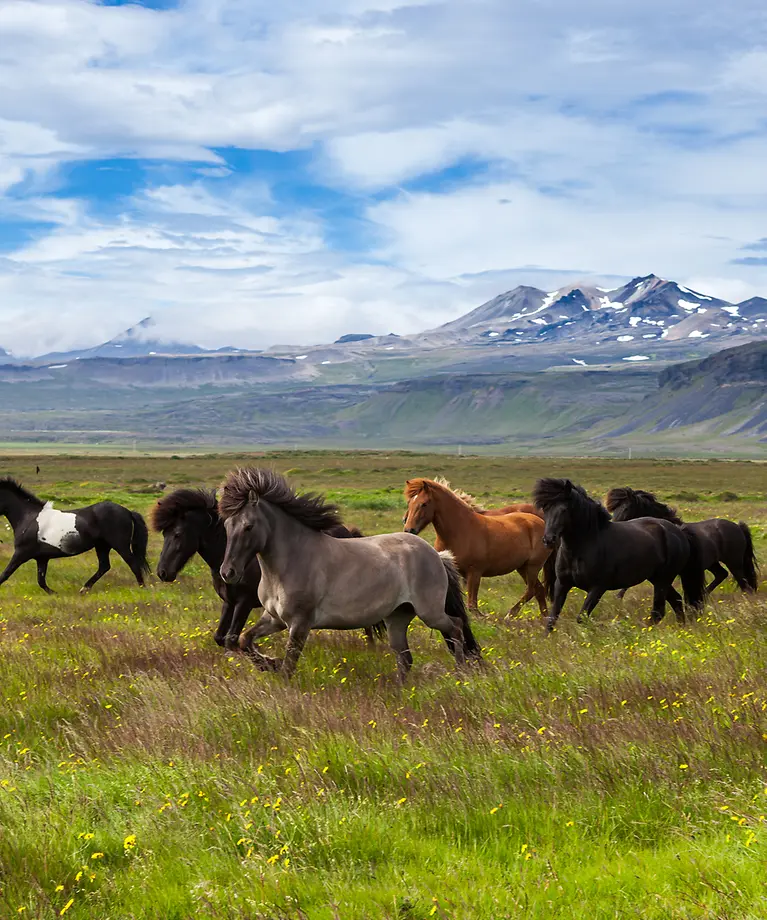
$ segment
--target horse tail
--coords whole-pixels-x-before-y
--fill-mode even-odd
[[[141,513],[130,511],[133,526],[131,538],[131,551],[138,561],[142,572],[145,575],[150,574],[151,570],[147,557],[147,551],[149,535],[147,525]]]
[[[545,562],[543,566],[543,578],[544,586],[548,599],[553,599],[556,580],[556,562],[558,545],[555,545]]]
[[[680,574],[684,595],[685,603],[694,610],[700,610],[703,606],[706,597],[705,578],[705,572],[700,542],[696,534],[683,525],[681,529],[687,539],[689,548],[688,559]]]
[[[743,561],[743,571],[745,579],[749,589],[755,593],[758,591],[758,579],[759,567],[756,556],[751,532],[749,526],[744,522],[739,522],[738,525],[743,533],[746,541],[746,546]]]
[[[445,601],[445,612],[452,618],[461,620],[463,631],[466,656],[477,659],[481,659],[481,648],[472,631],[464,599],[461,577],[452,554],[446,550],[439,553],[448,578],[448,588]],[[452,640],[446,639],[448,646],[452,650],[451,644]]]

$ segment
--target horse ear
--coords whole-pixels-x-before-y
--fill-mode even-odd
[[[259,498],[258,494],[254,490],[250,490],[249,495],[249,502],[255,505],[258,504]]]
[[[568,478],[565,483],[565,494],[569,496],[572,492],[573,488],[572,480],[571,482]]]
[[[429,494],[431,490],[430,486],[428,482],[429,481],[424,480],[422,484],[422,490],[425,494]]]

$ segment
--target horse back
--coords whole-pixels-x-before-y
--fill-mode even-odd
[[[714,518],[692,523],[685,525],[700,538],[705,558],[704,564],[708,569],[710,556],[712,565],[719,561],[727,562],[728,558],[742,559],[746,549],[746,538],[743,531],[738,523],[725,519]]]
[[[528,503],[519,503],[510,505],[496,509],[489,509],[478,512],[487,516],[502,516],[517,512],[531,514],[543,519],[544,515],[535,505]]]

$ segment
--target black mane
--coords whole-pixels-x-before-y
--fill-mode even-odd
[[[301,495],[296,493],[283,476],[274,470],[250,467],[234,470],[229,474],[224,484],[219,504],[219,512],[222,518],[226,519],[239,513],[253,497],[266,501],[276,506],[298,522],[315,531],[324,531],[342,524],[340,513],[336,506],[325,501],[324,497],[309,493]]]
[[[559,505],[567,505],[572,522],[581,530],[586,531],[599,530],[608,524],[611,519],[609,512],[602,504],[588,495],[584,488],[568,479],[544,478],[537,481],[533,490],[533,503],[545,513]]]
[[[40,499],[35,495],[26,489],[16,480],[9,476],[4,477],[0,477],[0,490],[10,492],[14,494],[18,497],[40,508],[44,507],[45,502]]]
[[[214,490],[200,489],[183,489],[178,489],[159,500],[150,512],[150,523],[154,531],[163,532],[169,528],[184,514],[191,511],[206,511],[218,517],[216,494]]]
[[[614,488],[609,491],[606,500],[606,505],[616,521],[625,521],[640,517],[651,517],[667,520],[680,526],[684,523],[676,509],[659,501],[653,493],[643,490],[635,490],[628,487],[621,488]]]

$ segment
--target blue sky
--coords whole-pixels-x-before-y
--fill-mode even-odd
[[[0,346],[22,355],[97,343],[151,314],[161,335],[211,346],[318,342],[349,332],[411,332],[437,325],[520,282],[550,289],[576,279],[608,281],[652,272],[733,300],[767,292],[767,17],[761,0],[618,3],[601,0],[451,0],[404,3],[399,0],[203,0],[122,4],[63,0],[5,0],[0,15]]]

